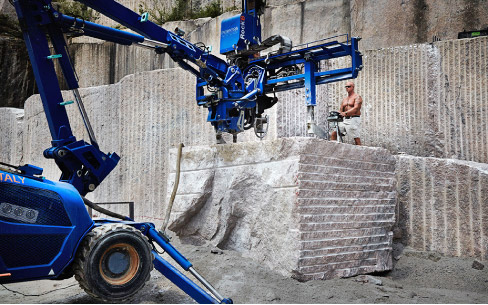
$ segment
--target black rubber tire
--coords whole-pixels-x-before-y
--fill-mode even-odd
[[[150,278],[150,273],[153,268],[153,262],[154,258],[147,237],[143,235],[140,231],[130,226],[121,224],[110,224],[94,228],[84,239],[73,264],[73,268],[76,280],[79,282],[81,288],[93,297],[106,302],[120,302],[130,298],[138,292]],[[120,258],[117,263],[122,262],[122,265],[114,266],[111,262],[114,257]]]

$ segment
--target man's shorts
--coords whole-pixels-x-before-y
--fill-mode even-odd
[[[339,122],[339,130],[341,134],[347,135],[353,138],[360,138],[361,117],[351,117],[349,118],[345,118],[344,117],[343,122]]]

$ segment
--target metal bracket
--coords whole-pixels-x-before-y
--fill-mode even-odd
[[[149,17],[149,13],[147,12],[143,12],[145,13],[141,14],[140,21],[141,23],[146,22],[147,22]]]

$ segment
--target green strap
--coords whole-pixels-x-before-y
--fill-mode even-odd
[[[61,58],[62,56],[62,54],[55,54],[57,55],[53,55],[47,56],[47,59],[52,59]]]
[[[59,104],[59,105],[64,106],[71,104],[72,104],[75,102],[71,100],[69,101],[64,101],[60,103]]]

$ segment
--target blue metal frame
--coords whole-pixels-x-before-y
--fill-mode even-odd
[[[0,277],[0,283],[8,283],[46,279],[54,279],[60,276],[65,268],[72,263],[78,248],[86,234],[91,231],[93,227],[111,223],[121,223],[133,226],[148,236],[149,240],[161,246],[184,270],[188,271],[193,265],[179,252],[157,231],[152,223],[142,223],[131,221],[119,221],[104,219],[93,221],[90,217],[81,197],[76,189],[68,183],[51,181],[38,176],[34,176],[27,174],[14,174],[0,170],[0,188],[11,186],[25,187],[42,192],[51,191],[59,195],[62,200],[64,209],[71,222],[71,226],[26,224],[18,221],[12,216],[11,221],[0,220],[0,241],[4,238],[14,238],[20,241],[25,236],[31,236],[45,238],[51,235],[63,236],[64,240],[58,253],[49,263],[41,265],[31,265],[27,260],[23,266],[8,267],[0,255],[0,274],[10,274],[10,277]],[[155,268],[199,303],[232,303],[231,299],[223,299],[219,302],[216,298],[204,290],[180,272],[160,256],[157,252],[153,251]],[[29,209],[28,201],[24,207],[24,209]],[[0,202],[4,202],[6,198],[0,198]],[[25,244],[24,248],[29,248],[29,244]],[[51,247],[47,243],[44,247]],[[40,175],[43,171],[35,173]],[[10,245],[12,252],[14,248]]]
[[[154,251],[152,252],[155,256],[154,264],[155,268],[163,274],[167,278],[184,291],[197,302],[203,304],[218,304],[219,302],[205,291],[193,282],[180,272],[173,266],[165,260]]]
[[[13,219],[10,221],[0,220],[0,237],[10,237],[35,236],[64,235],[64,242],[57,256],[47,264],[38,266],[34,265],[30,265],[26,261],[24,266],[8,268],[0,256],[0,274],[5,273],[10,273],[11,277],[0,279],[5,282],[15,282],[27,280],[32,280],[53,278],[57,276],[70,264],[79,245],[84,236],[91,230],[94,224],[87,211],[79,192],[71,185],[67,183],[51,181],[43,178],[38,178],[28,175],[10,173],[0,170],[0,188],[5,188],[9,186],[27,187],[33,190],[50,191],[58,194],[61,199],[65,210],[71,222],[71,226],[47,225],[43,225],[29,224],[16,221]],[[0,202],[4,202],[4,198],[0,198]],[[25,198],[27,202],[33,199]]]
[[[98,1],[94,0],[78,0],[81,2],[136,32],[136,34],[115,29],[61,14],[52,7],[50,0],[18,0],[14,2],[26,43],[53,140],[52,147],[43,152],[46,158],[53,158],[62,172],[60,180],[74,185],[82,195],[94,190],[113,169],[117,165],[119,158],[116,153],[106,154],[100,151],[95,138],[90,135],[90,143],[79,141],[73,136],[58,83],[52,60],[59,60],[65,78],[70,89],[74,90],[78,89],[78,82],[70,61],[63,33],[73,31],[81,31],[86,35],[126,45],[152,43],[157,53],[166,53],[182,67],[197,76],[196,91],[197,105],[207,107],[209,112],[207,120],[212,124],[217,132],[229,132],[235,134],[242,132],[243,114],[260,113],[274,104],[266,94],[305,87],[308,95],[306,102],[310,107],[315,105],[315,86],[322,84],[356,77],[362,66],[361,56],[359,52],[356,37],[341,44],[337,40],[326,42],[316,41],[316,45],[308,44],[284,54],[277,54],[258,59],[244,58],[249,63],[244,67],[230,64],[175,34],[147,20],[113,0]],[[237,16],[240,22],[238,35],[222,39],[224,45],[232,44],[235,52],[260,44],[260,17],[255,10],[249,10],[244,0],[243,13]],[[317,69],[321,61],[350,55],[352,63],[350,68],[322,71]],[[280,69],[295,65],[304,65],[305,73],[282,77],[272,77]],[[54,58],[50,51],[46,34],[50,38],[55,50]],[[205,87],[211,88],[213,93],[205,94]]]

